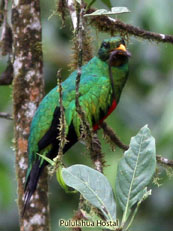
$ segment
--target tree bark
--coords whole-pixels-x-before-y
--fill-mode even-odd
[[[49,231],[49,220],[48,197],[47,172],[45,171],[40,180],[37,190],[31,199],[30,205],[27,209],[24,217],[21,216],[23,208],[23,196],[28,157],[27,152],[28,139],[31,121],[38,105],[43,96],[44,89],[43,78],[43,67],[41,35],[40,8],[40,0],[13,0],[12,5],[12,20],[13,42],[13,54],[14,58],[13,66],[14,70],[13,91],[14,119],[15,144],[16,150],[16,168],[18,188],[18,203],[20,222],[20,231]]]

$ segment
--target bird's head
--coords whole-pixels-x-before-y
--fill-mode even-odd
[[[115,66],[117,67],[122,65],[128,62],[128,58],[132,55],[130,53],[126,48],[126,46],[124,40],[120,37],[116,36],[118,37],[111,37],[113,38],[103,40],[103,41],[100,48],[98,52],[98,57],[103,61],[108,61],[111,66]]]

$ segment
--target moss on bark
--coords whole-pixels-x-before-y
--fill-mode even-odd
[[[13,0],[12,7],[12,20],[13,42],[13,51],[14,59],[13,66],[14,70],[13,93],[14,117],[15,126],[14,127],[15,135],[16,157],[16,168],[18,187],[18,202],[20,222],[20,230],[23,231],[49,231],[49,223],[48,198],[47,194],[48,190],[47,179],[47,175],[46,170],[41,178],[38,188],[31,200],[30,206],[28,207],[24,217],[21,217],[23,206],[23,198],[25,178],[27,167],[27,149],[30,124],[39,103],[43,96],[43,88],[44,90],[42,67],[43,67],[42,58],[41,35],[40,8],[40,2],[37,0]]]

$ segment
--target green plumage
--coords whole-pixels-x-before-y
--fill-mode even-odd
[[[112,74],[114,80],[115,98],[113,97],[111,84],[109,74],[109,69],[108,60],[112,51],[119,47],[124,41],[119,37],[115,37],[110,39],[104,40],[97,56],[90,60],[87,64],[82,67],[79,92],[80,96],[79,101],[82,108],[85,111],[86,117],[91,127],[98,123],[106,115],[114,99],[118,104],[122,89],[127,79],[128,69],[128,59],[126,53],[117,49],[117,57],[113,57]],[[55,118],[55,109],[59,107],[59,96],[58,87],[56,87],[47,94],[40,104],[36,112],[31,125],[28,147],[29,157],[29,165],[27,175],[26,192],[31,191],[29,184],[31,180],[31,173],[34,165],[39,159],[37,153],[47,155],[52,149],[54,145],[53,142],[40,150],[39,141],[47,134],[46,140],[50,138],[48,136],[55,133],[51,133],[50,128],[52,125],[52,121],[59,120],[59,118]],[[75,102],[76,94],[75,90],[76,84],[77,71],[74,71],[62,84],[63,100],[63,104],[65,112],[66,128],[66,136],[71,132],[70,128],[73,127],[73,132],[78,138],[80,135],[80,120],[76,110]],[[26,204],[28,201],[30,196],[26,195]],[[121,60],[120,66],[116,59]],[[120,56],[120,59],[116,58]]]
[[[80,83],[79,94],[80,92],[79,102],[86,114],[87,119],[92,127],[92,117],[94,117],[95,121],[99,121],[99,115],[100,107],[106,114],[106,112],[111,104],[111,95],[112,91],[108,71],[108,64],[102,61],[98,57],[94,57],[89,63],[82,67],[82,73]],[[55,87],[41,102],[32,122],[30,135],[29,140],[29,155],[36,154],[38,151],[38,145],[37,145],[39,141],[47,131],[50,127],[53,118],[53,114],[56,107],[59,106],[59,96],[58,87]],[[68,134],[68,129],[72,121],[76,132],[78,136],[80,135],[79,128],[80,124],[80,120],[77,114],[75,104],[75,88],[77,72],[75,71],[62,83],[63,93],[63,105],[65,109],[66,127],[66,131]],[[126,80],[128,67],[127,65],[122,68],[113,68],[113,74],[116,78],[114,82],[116,86],[117,97],[116,101],[118,101],[118,96],[120,95],[122,86]]]

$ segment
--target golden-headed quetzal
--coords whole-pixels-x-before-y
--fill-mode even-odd
[[[122,90],[126,82],[128,74],[128,58],[130,54],[126,49],[124,40],[120,37],[113,37],[103,41],[97,55],[91,59],[88,63],[81,68],[81,75],[79,91],[79,101],[82,108],[85,112],[87,121],[95,132],[99,127],[99,126],[103,121],[116,107],[119,101]],[[57,155],[60,141],[56,138],[59,136],[60,112],[58,87],[55,87],[44,97],[37,110],[31,124],[30,133],[28,144],[29,161],[26,179],[24,208],[28,204],[32,195],[36,189],[40,175],[47,162],[42,159],[37,153],[46,155],[48,158],[53,159]],[[75,100],[76,96],[76,83],[77,71],[74,71],[62,84],[63,93],[62,91],[63,106],[65,111],[66,129],[66,137],[68,141],[65,145],[63,150],[64,154],[71,146],[77,142],[80,135],[80,130],[81,124],[80,119],[76,110]],[[111,71],[113,80],[111,81],[109,68],[111,64]]]

